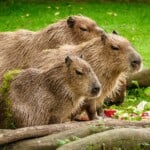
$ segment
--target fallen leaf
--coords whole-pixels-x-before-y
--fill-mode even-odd
[[[57,16],[61,13],[59,12],[55,12],[55,14],[53,15]]]

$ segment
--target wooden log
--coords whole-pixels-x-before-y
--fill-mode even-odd
[[[137,88],[137,85],[132,81],[137,81],[139,87],[146,87],[150,86],[150,67],[149,69],[145,69],[141,71],[134,74],[129,75],[129,77],[127,79],[127,87],[130,88]]]
[[[150,121],[136,121],[132,122],[128,121],[122,121],[114,119],[106,119],[102,120],[99,120],[83,122],[72,122],[60,124],[47,125],[31,127],[22,128],[14,130],[9,130],[11,131],[6,130],[6,132],[1,132],[4,130],[0,130],[1,134],[0,135],[0,145],[2,145],[6,144],[20,140],[26,139],[29,138],[33,138],[40,137],[67,130],[71,129],[75,129],[81,127],[90,127],[91,125],[94,126],[100,126],[102,125],[110,127],[128,127],[132,126],[141,127],[150,127]]]
[[[55,134],[50,135],[43,137],[34,139],[21,141],[13,144],[13,143],[7,146],[7,149],[16,150],[41,150],[53,150],[55,149],[63,143],[65,142],[72,141],[77,140],[75,139],[83,138],[89,135],[103,131],[105,131],[111,129],[112,129],[112,127],[98,126],[91,126],[93,125],[85,127],[80,127],[69,130]]]
[[[91,135],[76,141],[70,143],[60,147],[56,150],[88,150],[90,149],[95,150],[114,149],[123,149],[127,150],[136,149],[142,149],[146,150],[150,149],[150,128],[135,129],[131,128],[124,128],[120,129],[116,129],[110,130],[103,132]]]

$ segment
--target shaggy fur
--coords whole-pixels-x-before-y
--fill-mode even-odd
[[[11,101],[12,108],[11,108],[16,127],[21,127],[37,125],[45,125],[51,123],[60,123],[62,122],[76,110],[85,98],[94,98],[100,95],[100,84],[97,77],[88,63],[79,57],[72,56],[66,58],[65,61],[57,63],[50,69],[46,71],[42,71],[39,69],[29,69],[25,70],[16,77],[13,80],[10,85],[9,98]]]
[[[22,68],[28,68],[31,60],[36,57],[38,52],[42,51],[44,49],[54,48],[58,48],[60,45],[67,44],[79,44],[86,41],[93,39],[94,37],[98,37],[103,33],[103,29],[97,26],[97,25],[94,21],[87,17],[81,16],[73,16],[63,20],[62,20],[47,27],[41,30],[36,32],[25,30],[20,30],[13,32],[1,32],[0,35],[0,76],[5,72],[10,69],[19,67]]]
[[[117,86],[114,92],[112,92],[112,93],[108,98],[107,96],[104,100],[104,104],[107,106],[116,105],[117,106],[121,105],[124,101],[124,100],[126,93],[126,78],[124,77],[120,77],[119,83],[115,85],[117,85]]]
[[[126,39],[118,35],[114,34],[102,34],[100,38],[95,38],[89,41],[76,46],[71,45],[67,45],[62,47],[58,49],[53,49],[43,50],[42,52],[35,54],[35,56],[30,55],[30,60],[27,65],[29,67],[37,68],[46,70],[50,68],[55,64],[58,63],[58,59],[63,61],[66,56],[72,54],[78,55],[83,54],[85,58],[89,63],[98,77],[102,85],[102,93],[100,97],[97,101],[97,106],[104,102],[103,101],[106,96],[109,96],[114,89],[118,85],[116,85],[119,81],[121,76],[127,72],[133,72],[139,70],[139,69],[141,65],[141,58],[137,52],[135,51],[130,42]],[[94,119],[97,117],[96,114],[96,105],[94,101],[90,101],[86,100],[87,102],[84,108],[85,108],[87,112],[90,119]],[[21,63],[15,65],[15,67],[19,68],[23,68],[25,62],[21,61],[19,62]],[[11,64],[7,65],[11,68],[14,68],[13,63],[9,63]],[[3,68],[0,68],[0,72],[1,70],[3,73]],[[6,71],[10,68],[6,67]]]
[[[105,34],[100,37],[101,38],[96,38],[90,41],[81,44],[76,46],[67,45],[62,47],[59,49],[53,49],[42,51],[37,60],[33,62],[31,66],[34,67],[45,69],[52,66],[60,59],[64,59],[65,56],[69,54],[83,54],[85,59],[86,60],[87,60],[92,67],[99,79],[102,85],[102,93],[100,97],[97,101],[98,105],[103,102],[103,101],[105,97],[110,95],[113,90],[116,89],[118,83],[122,76],[123,76],[128,72],[133,72],[139,70],[141,66],[141,60],[142,62],[140,55],[137,53],[128,40],[118,35],[112,34]],[[96,118],[96,109],[94,101],[89,101],[85,106],[86,110],[87,108],[88,116],[92,119]]]

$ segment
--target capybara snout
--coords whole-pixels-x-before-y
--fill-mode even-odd
[[[96,84],[93,84],[92,88],[91,93],[93,96],[97,96],[99,93],[101,89],[99,84],[95,83]]]
[[[139,71],[141,68],[142,64],[142,60],[139,54],[138,53],[134,53],[131,59],[131,63],[132,71],[131,72]]]
[[[98,35],[99,33],[99,37],[100,36],[105,33],[104,29],[101,28],[97,26],[96,25],[95,30],[97,33]]]

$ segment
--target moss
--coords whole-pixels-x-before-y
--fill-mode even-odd
[[[21,72],[21,70],[10,70],[12,71],[8,71],[8,72],[4,74],[3,79],[2,85],[1,85],[0,89],[0,93],[3,95],[7,95],[9,88],[10,84],[10,80],[11,82],[13,78]]]
[[[13,122],[11,111],[10,112],[11,101],[8,97],[8,93],[10,88],[10,84],[12,80],[13,80],[15,76],[19,74],[22,71],[20,70],[11,70],[4,74],[2,83],[0,87],[0,127],[3,128],[9,128],[14,129],[15,127],[14,123]]]

